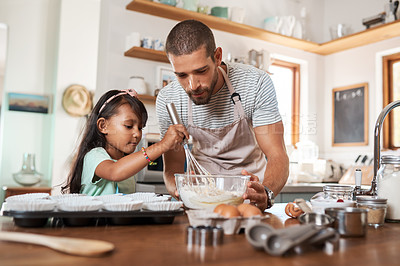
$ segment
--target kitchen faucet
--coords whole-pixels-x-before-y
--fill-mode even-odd
[[[387,105],[381,112],[377,120],[375,125],[374,136],[374,173],[373,178],[371,182],[371,188],[368,190],[361,190],[355,191],[356,195],[376,195],[376,188],[377,190],[376,183],[377,173],[379,169],[380,165],[380,134],[381,130],[384,120],[389,112],[393,109],[399,106],[400,106],[400,100],[397,100]]]

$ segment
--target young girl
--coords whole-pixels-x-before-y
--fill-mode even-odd
[[[63,193],[80,193],[90,195],[102,195],[118,193],[118,187],[117,182],[131,177],[147,165],[167,151],[175,148],[183,141],[184,137],[188,138],[189,136],[183,125],[176,125],[169,127],[166,135],[161,141],[145,149],[134,153],[136,147],[140,141],[142,136],[142,129],[146,124],[148,117],[147,112],[143,104],[137,97],[137,93],[133,90],[111,90],[104,94],[93,109],[86,123],[85,130],[70,172],[67,185],[61,188]]]

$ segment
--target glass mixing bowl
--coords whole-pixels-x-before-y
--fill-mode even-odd
[[[199,175],[179,174],[175,174],[176,185],[179,195],[185,206],[191,209],[214,209],[219,204],[223,203],[237,205],[243,202],[242,196],[246,191],[250,176],[248,175],[231,176],[227,175]]]

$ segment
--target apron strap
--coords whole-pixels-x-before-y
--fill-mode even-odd
[[[224,70],[220,65],[219,67],[218,67],[222,74],[226,83],[231,94],[231,99],[234,105],[234,109],[235,115],[240,117],[241,118],[245,117],[245,113],[243,107],[241,103],[241,98],[239,94],[235,91],[228,77],[228,76]],[[227,68],[228,70],[228,65]]]

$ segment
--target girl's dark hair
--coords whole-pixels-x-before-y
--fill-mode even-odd
[[[118,90],[110,90],[101,97],[91,112],[87,120],[78,150],[74,158],[68,178],[67,185],[62,187],[61,192],[64,193],[79,193],[81,189],[81,177],[83,169],[84,156],[92,149],[96,147],[106,147],[106,138],[99,130],[97,126],[97,120],[102,117],[106,119],[106,120],[117,114],[117,108],[126,103],[130,105],[133,111],[141,121],[142,127],[145,127],[148,117],[146,109],[143,103],[138,99],[128,94],[124,94],[116,97],[109,102],[102,108],[101,113],[99,111],[106,101],[115,95],[123,91]]]

